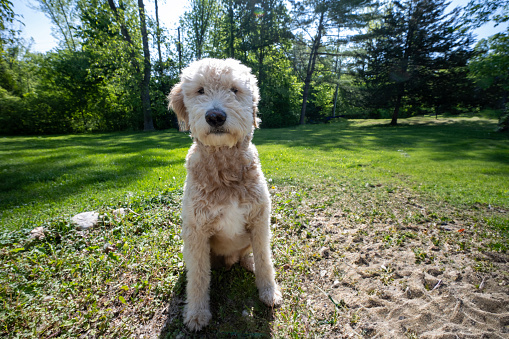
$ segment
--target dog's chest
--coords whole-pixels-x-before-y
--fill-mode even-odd
[[[216,234],[220,236],[225,237],[232,239],[246,232],[246,217],[248,213],[248,209],[247,206],[240,206],[236,203],[222,207],[219,213],[218,217],[218,221],[215,227]]]

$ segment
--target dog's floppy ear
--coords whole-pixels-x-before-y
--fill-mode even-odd
[[[190,129],[189,124],[189,118],[187,110],[184,103],[184,97],[181,86],[181,83],[179,83],[173,87],[168,97],[169,101],[169,107],[176,113],[179,123],[179,131],[187,131]]]

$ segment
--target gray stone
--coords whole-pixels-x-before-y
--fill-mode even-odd
[[[86,212],[80,213],[72,217],[72,222],[81,230],[86,230],[97,225],[99,221],[99,214],[100,213],[91,211],[92,212]]]

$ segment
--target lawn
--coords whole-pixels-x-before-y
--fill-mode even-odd
[[[395,308],[384,295],[397,288],[412,292],[413,281],[426,281],[406,274],[402,267],[440,278],[436,286],[423,290],[422,300],[430,293],[468,282],[479,288],[508,291],[507,258],[509,220],[509,137],[495,132],[496,120],[476,118],[440,118],[420,117],[402,120],[398,127],[390,127],[378,120],[346,120],[326,125],[309,125],[290,128],[257,130],[254,138],[273,199],[272,227],[274,261],[285,299],[282,308],[270,310],[258,301],[254,277],[238,267],[226,272],[214,271],[211,289],[213,321],[202,334],[210,336],[283,337],[345,336],[350,334],[368,337],[386,334],[383,327],[369,325],[376,315],[370,311],[375,296],[380,299],[378,307]],[[185,278],[181,252],[179,205],[185,176],[184,160],[192,140],[185,134],[171,130],[148,133],[122,133],[85,135],[0,138],[0,259],[0,297],[3,307],[0,311],[0,333],[12,337],[138,336],[161,337],[190,336],[182,324],[180,311],[183,306]],[[70,216],[87,210],[98,210],[103,216],[102,226],[90,231],[77,231],[70,223]],[[445,284],[447,272],[460,270],[466,278],[471,273],[463,267],[472,267],[471,277]],[[426,333],[425,325],[415,321],[413,327],[404,326],[406,336]],[[29,238],[29,231],[41,225],[46,230],[44,239]],[[463,266],[430,274],[432,267],[452,265],[461,259]],[[382,264],[366,253],[375,248],[387,259]],[[396,254],[412,258],[402,266],[389,260]],[[112,210],[120,207],[129,208],[129,213],[123,216],[112,215]],[[376,281],[378,285],[363,285],[363,279]],[[503,331],[508,325],[502,322],[494,331]]]

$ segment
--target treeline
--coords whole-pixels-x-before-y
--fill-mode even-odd
[[[167,109],[166,95],[178,79],[179,71],[192,61],[204,57],[235,58],[250,66],[258,78],[261,95],[259,108],[263,127],[277,127],[326,121],[338,116],[357,118],[386,118],[396,125],[399,118],[422,114],[457,114],[491,107],[507,113],[507,94],[509,90],[509,29],[475,43],[471,30],[491,21],[501,24],[509,21],[509,4],[501,0],[471,0],[467,7],[448,11],[446,0],[401,0],[397,1],[347,0],[315,0],[297,1],[269,0],[189,0],[187,10],[176,27],[170,30],[161,24],[158,1],[128,0],[37,0],[35,6],[53,22],[54,34],[59,40],[58,48],[43,54],[30,52],[30,43],[23,40],[16,28],[23,19],[15,14],[10,0],[0,2],[0,134],[38,134],[100,131],[165,129],[176,127],[175,115]],[[500,125],[507,126],[507,114]]]

